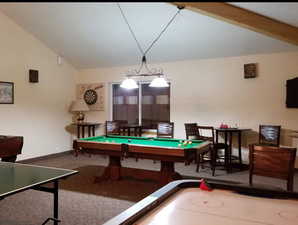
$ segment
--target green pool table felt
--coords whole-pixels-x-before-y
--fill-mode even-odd
[[[205,141],[199,140],[191,140],[192,144],[183,145],[184,140],[185,141],[189,141],[190,140],[180,139],[162,138],[142,137],[121,136],[117,136],[109,135],[108,137],[104,136],[100,136],[84,138],[78,140],[97,142],[111,143],[122,144],[127,144],[144,145],[149,146],[168,147],[185,149],[189,149],[194,148],[198,146],[204,142]]]

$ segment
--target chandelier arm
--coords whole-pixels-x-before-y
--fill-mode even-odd
[[[166,30],[173,21],[175,18],[180,12],[183,8],[179,8],[178,6],[178,10],[172,18],[168,23],[163,29],[160,33],[151,44],[144,53],[143,55],[146,55],[148,52],[159,39],[161,36]]]
[[[128,21],[125,15],[124,14],[124,13],[119,3],[117,1],[117,5],[120,10],[121,14],[127,25],[133,37],[136,42],[139,49],[142,55],[145,55],[144,51],[141,46],[139,42],[136,37],[136,36],[133,31],[129,23],[128,22]]]

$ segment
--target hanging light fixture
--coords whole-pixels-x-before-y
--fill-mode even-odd
[[[184,8],[183,6],[177,6],[178,10],[161,32],[153,41],[146,51],[143,51],[143,50],[132,29],[126,18],[122,9],[119,3],[117,3],[123,18],[125,21],[133,37],[136,42],[139,49],[142,55],[142,61],[139,69],[130,71],[126,74],[126,79],[122,81],[120,87],[128,89],[133,89],[138,88],[138,86],[136,82],[133,78],[145,77],[155,77],[148,86],[153,87],[168,87],[169,85],[166,79],[162,69],[156,69],[158,68],[148,69],[146,55],[153,45],[158,41],[161,36],[166,30],[171,23],[172,23],[175,18],[180,12],[180,10]],[[146,70],[145,72],[141,72],[144,67]]]
[[[138,88],[138,86],[135,80],[131,78],[128,78],[128,77],[121,83],[120,87],[122,88],[129,89],[134,89]]]
[[[152,87],[169,87],[169,85],[167,81],[166,81],[164,77],[157,77],[153,79],[149,86]]]

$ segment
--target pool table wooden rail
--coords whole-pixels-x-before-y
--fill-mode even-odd
[[[174,181],[166,185],[132,206],[123,212],[113,218],[109,220],[102,225],[131,225],[157,207],[173,194],[180,190],[184,188],[190,188],[199,187],[201,180],[177,180],[179,181]],[[271,197],[283,199],[294,199],[298,201],[298,192],[292,192],[258,188],[246,185],[238,182],[218,180],[214,179],[207,179],[207,181],[213,188],[218,189],[228,190],[232,191],[236,193],[240,193],[255,196],[263,196],[271,198]]]

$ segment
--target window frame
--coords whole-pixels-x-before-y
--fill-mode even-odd
[[[137,83],[139,87],[138,96],[139,100],[138,105],[139,103],[139,114],[138,112],[139,120],[139,125],[141,125],[142,119],[142,84],[148,84],[151,82],[149,81],[139,81]],[[122,83],[120,82],[111,82],[109,86],[109,101],[110,105],[109,109],[110,113],[109,114],[109,120],[113,120],[113,85],[120,84]],[[170,108],[171,106],[171,83],[172,82],[168,81],[170,87],[169,102]],[[147,131],[153,131],[156,129],[144,129]],[[170,119],[171,117],[171,109],[170,111]],[[170,120],[171,122],[171,119]]]

